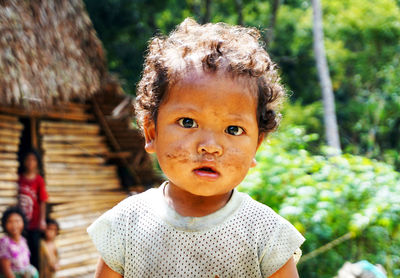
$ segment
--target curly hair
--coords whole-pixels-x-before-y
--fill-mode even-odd
[[[153,38],[149,44],[148,51],[145,61],[142,77],[137,87],[137,94],[135,106],[136,116],[139,126],[143,126],[144,121],[149,120],[156,122],[158,110],[168,90],[183,77],[183,75],[192,69],[201,69],[205,72],[225,72],[234,77],[247,77],[253,81],[256,86],[258,102],[257,107],[257,117],[259,132],[267,134],[276,129],[280,120],[279,108],[286,95],[285,91],[280,82],[280,78],[275,64],[271,60],[268,54],[259,41],[261,35],[257,29],[238,26],[232,26],[222,23],[200,25],[191,18],[187,18],[167,37],[160,36]]]
[[[8,207],[4,212],[1,219],[1,223],[3,231],[8,234],[8,232],[6,229],[6,225],[8,220],[12,214],[16,214],[20,215],[23,221],[24,225],[24,230],[27,226],[27,220],[21,208],[17,206],[11,206],[13,207]]]

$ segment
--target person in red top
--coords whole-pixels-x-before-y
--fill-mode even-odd
[[[18,183],[19,187],[18,202],[28,221],[27,234],[28,245],[31,252],[31,264],[38,268],[39,266],[39,245],[41,234],[46,228],[46,203],[48,199],[48,194],[45,187],[45,183],[43,178],[40,174],[40,156],[34,149],[25,154],[22,166],[22,172],[19,177]]]

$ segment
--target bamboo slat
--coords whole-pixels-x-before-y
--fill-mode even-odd
[[[81,252],[82,254],[82,250],[85,250],[85,253],[96,253],[97,255],[97,250],[93,244],[89,239],[87,242],[82,242],[78,244],[71,244],[67,246],[63,246],[63,247],[58,249],[59,254],[62,255],[63,258],[67,258],[75,256],[77,252]],[[61,237],[60,235],[57,237]],[[85,233],[87,232],[85,231],[84,231]]]
[[[96,263],[98,259],[97,255],[97,259],[94,259],[89,262],[86,262],[87,265],[74,267],[58,271],[56,274],[56,277],[67,277],[86,278],[84,277],[80,276],[89,273],[88,277],[93,277],[93,273],[95,272],[96,267]]]
[[[18,169],[17,167],[4,167],[0,165],[0,173],[17,173]]]
[[[69,130],[67,127],[67,129],[60,127],[40,127],[39,132],[41,134],[51,135],[58,134],[62,134],[81,135],[86,135],[91,136],[99,134],[99,130],[85,129],[79,128],[81,129],[75,129],[70,128]]]
[[[44,150],[49,149],[53,149],[72,148],[76,148],[80,149],[85,148],[104,148],[108,149],[106,144],[104,143],[106,142],[63,142],[42,142],[42,146]]]
[[[15,173],[0,173],[0,181],[17,181],[18,179],[18,175]]]
[[[17,167],[19,166],[19,162],[15,160],[0,160],[0,167]]]
[[[91,202],[92,201],[100,199],[106,199],[105,202],[107,202],[108,197],[110,202],[115,199],[118,198],[122,198],[122,199],[126,197],[126,194],[119,191],[110,191],[102,190],[97,192],[95,191],[88,191],[86,195],[85,193],[84,195],[80,192],[75,193],[75,191],[73,190],[64,190],[65,192],[60,191],[58,192],[53,192],[54,197],[55,196],[73,196],[80,195],[76,198],[91,198]],[[86,203],[85,206],[83,207],[86,207]],[[69,201],[72,202],[72,200]],[[105,198],[100,198],[103,197]],[[75,198],[74,201],[76,200]]]
[[[68,210],[64,210],[57,212],[53,212],[49,215],[51,215],[51,217],[56,218],[85,212],[104,211],[108,209],[114,205],[114,202],[110,203],[101,203],[94,205],[87,205],[86,203],[84,207],[73,208]]]
[[[20,131],[14,130],[4,129],[0,129],[0,137],[6,136],[15,138],[19,138],[20,136]]]
[[[65,223],[72,223],[76,221],[86,221],[89,219],[94,219],[101,215],[104,212],[102,211],[96,211],[94,212],[90,212],[78,213],[71,215],[57,218],[60,223],[60,227],[61,226],[65,228]],[[84,236],[89,236],[85,233],[83,233]],[[72,226],[75,227],[77,226]]]
[[[119,186],[119,179],[115,178],[111,178],[97,177],[93,176],[95,177],[91,177],[80,179],[76,179],[72,177],[64,179],[46,179],[48,185],[51,186],[55,187],[60,186],[83,186],[81,187],[88,185],[88,186],[93,185],[99,185],[100,186],[104,184],[111,184]]]
[[[100,195],[90,196],[85,196],[81,195],[79,196],[75,196],[74,201],[75,202],[80,202],[80,204],[82,204],[86,202],[88,202],[95,199],[96,200],[104,200],[102,201],[109,200],[113,200],[116,204],[124,198],[118,197],[120,196],[115,197],[106,195],[104,196]],[[49,201],[51,203],[62,203],[66,202],[71,201],[71,197],[64,197],[50,196]]]
[[[17,192],[18,194],[17,190],[0,190],[0,196],[1,196],[0,198],[7,197],[14,197],[16,198],[17,196]]]
[[[1,144],[18,145],[20,142],[19,138],[15,137],[1,136],[0,139],[0,144]]]
[[[66,109],[60,109],[60,107],[57,107],[57,110],[53,110],[47,109],[43,111],[39,110],[28,110],[24,108],[17,107],[3,106],[0,105],[0,113],[7,113],[22,116],[48,118],[66,120],[84,122],[90,121],[95,119],[94,115]]]
[[[86,229],[81,227],[78,227],[78,230],[77,228],[68,230],[68,233],[63,233],[58,235],[56,239],[57,241],[61,241],[72,237],[74,238],[78,238],[84,235],[84,236],[88,236]],[[68,253],[69,252],[75,249],[76,248],[71,247],[71,245],[66,245],[61,248],[60,247],[60,252]],[[82,243],[85,245],[91,246],[90,241]]]
[[[53,169],[64,170],[70,170],[79,172],[80,171],[95,171],[108,170],[115,171],[117,167],[114,165],[87,165],[82,163],[80,164],[71,164],[59,162],[44,162],[45,170],[47,170],[52,171]]]
[[[68,203],[58,204],[53,206],[52,209],[53,212],[59,212],[64,210],[73,209],[79,207],[81,203],[79,201],[71,200],[72,201]],[[84,207],[92,205],[99,205],[107,203],[111,206],[109,207],[111,207],[116,204],[115,200],[90,200],[86,202]],[[122,195],[121,198],[122,199],[123,199]]]
[[[65,229],[64,229],[60,231],[60,235],[65,236],[74,236],[76,234],[78,235],[83,233],[86,234],[86,228],[78,227],[71,227],[73,228]],[[68,246],[63,246],[63,250],[65,248],[69,248],[69,244]],[[90,240],[89,242],[91,242]]]
[[[94,142],[98,143],[106,141],[105,140],[105,138],[101,136],[93,136],[75,135],[44,135],[43,138],[42,138],[44,142],[73,142],[71,143],[78,142]]]
[[[23,125],[20,123],[16,121],[10,121],[2,120],[0,117],[0,128],[11,129],[11,130],[15,130],[19,131],[23,129]]]
[[[76,219],[69,221],[57,221],[60,223],[60,227],[63,229],[67,229],[73,227],[80,227],[85,228],[87,227],[97,219],[101,214],[97,214],[90,217],[83,215],[82,215],[80,219]],[[75,238],[69,238],[68,241],[63,241],[59,243],[60,245],[62,244],[66,244],[76,241],[74,240],[78,240]]]
[[[0,144],[0,151],[13,152],[17,152],[18,150],[18,145],[16,145],[18,144],[14,145],[6,144],[8,145]]]
[[[16,153],[0,153],[0,161],[3,160],[17,160],[18,158]]]
[[[47,150],[43,152],[46,153],[52,156],[75,156],[84,154],[89,155],[99,155],[108,153],[108,150],[105,148],[98,148],[100,147],[94,148],[71,148],[69,144],[68,146],[67,144],[68,148],[57,148],[59,149],[53,148],[47,148]]]
[[[0,197],[0,205],[6,205],[10,206],[11,205],[15,205],[17,201],[16,198],[10,197]]]
[[[56,180],[75,179],[95,179],[102,178],[100,179],[114,178],[118,179],[118,177],[115,171],[84,171],[78,172],[74,171],[68,172],[69,171],[66,171],[62,172],[47,172],[46,176],[46,180],[49,181],[56,179]]]
[[[93,259],[97,260],[99,256],[96,252],[87,254],[86,252],[84,253],[82,253],[82,249],[79,253],[79,251],[77,252],[72,256],[68,258],[64,258],[60,260],[60,266],[70,265],[73,264],[82,265],[82,263]]]
[[[18,120],[18,118],[16,117],[11,116],[2,114],[0,114],[0,120],[8,122],[17,122]]]
[[[76,185],[64,186],[50,186],[52,185],[47,186],[47,191],[51,193],[51,195],[55,196],[59,196],[61,192],[72,191],[76,193],[74,194],[86,194],[107,195],[105,190],[120,190],[119,184],[115,184],[111,185],[107,184],[101,185],[88,185],[83,187],[83,186]],[[68,194],[64,194],[64,196],[68,196]]]
[[[48,154],[48,155],[44,157],[44,162],[47,163],[62,163],[81,164],[101,164],[105,163],[105,159],[101,157],[93,157],[69,156],[68,157],[62,156],[53,156]]]
[[[0,190],[5,190],[16,189],[18,188],[18,184],[16,182],[0,181]]]
[[[52,128],[71,129],[82,129],[86,130],[97,131],[97,133],[100,129],[100,127],[96,124],[81,123],[63,122],[56,122],[46,121],[42,121],[40,125],[40,127],[47,128]]]

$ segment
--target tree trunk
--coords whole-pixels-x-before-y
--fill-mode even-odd
[[[322,10],[320,0],[312,0],[313,12],[313,35],[314,49],[316,62],[320,83],[322,90],[322,95],[324,110],[324,116],[325,132],[328,146],[329,146],[335,149],[340,153],[341,151],[338,128],[336,116],[334,96],[325,52],[322,16]]]
[[[201,0],[194,0],[189,4],[189,8],[197,22],[202,22],[203,24],[203,17],[201,15]]]
[[[280,0],[272,0],[271,7],[271,15],[270,19],[269,28],[267,31],[267,45],[270,45],[274,39],[275,32],[275,28],[277,16],[278,11],[280,3]]]
[[[242,0],[235,0],[235,3],[236,11],[238,15],[238,25],[242,25],[242,26],[244,25],[243,14],[243,4]]]
[[[211,0],[206,0],[204,1],[205,11],[204,16],[202,22],[204,24],[210,22],[211,18]]]

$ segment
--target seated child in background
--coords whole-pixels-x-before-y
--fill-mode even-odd
[[[0,239],[0,277],[11,278],[28,278],[32,277],[37,278],[38,276],[37,270],[29,263],[30,257],[30,252],[26,240],[22,235],[25,225],[25,216],[19,207],[10,207],[4,212],[1,220],[2,228],[6,235]]]
[[[58,253],[55,242],[55,239],[59,231],[59,226],[57,222],[52,219],[46,219],[46,229],[44,233],[44,238],[40,242],[40,269],[39,267],[40,278],[51,278],[55,277],[56,271],[59,267],[59,260]]]
[[[150,43],[142,78],[138,86],[136,107],[137,119],[143,130],[147,152],[156,154],[159,164],[168,180],[159,187],[128,198],[101,216],[87,229],[101,256],[97,268],[96,277],[284,277],[298,277],[294,256],[305,239],[292,225],[267,206],[257,202],[234,188],[245,178],[250,167],[255,166],[255,154],[263,139],[279,125],[278,109],[285,96],[277,71],[268,54],[259,43],[259,32],[255,29],[227,25],[223,23],[200,25],[191,19],[186,19],[167,37],[156,37]]]

